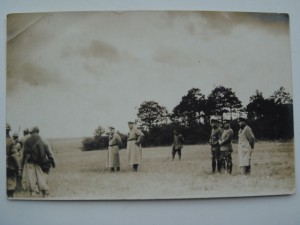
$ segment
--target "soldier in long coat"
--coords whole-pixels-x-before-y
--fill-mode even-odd
[[[232,145],[233,131],[230,127],[230,121],[225,119],[223,121],[223,131],[221,137],[219,141],[220,147],[220,158],[222,166],[222,168],[227,168],[227,171],[230,175],[232,171],[232,159],[231,155],[233,150]],[[226,167],[225,165],[226,163]]]
[[[239,138],[238,145],[238,150],[239,166],[243,168],[243,171],[245,175],[249,175],[251,171],[251,158],[252,150],[254,149],[255,139],[254,135],[251,128],[246,124],[246,118],[240,117],[239,120],[240,129],[238,134]]]
[[[220,148],[219,141],[221,137],[222,133],[222,131],[219,126],[219,121],[215,119],[212,119],[211,122],[211,128],[212,126],[211,135],[209,141],[210,146],[211,144],[212,169],[212,173],[215,173],[217,167],[218,172],[221,172],[221,165],[222,167],[220,160]]]
[[[141,144],[142,138],[144,135],[135,125],[132,121],[128,122],[128,126],[130,130],[128,135],[127,144],[127,151],[128,165],[133,167],[133,171],[137,172],[139,164],[142,164],[142,151]]]
[[[112,172],[116,170],[115,169],[118,171],[120,171],[120,165],[119,146],[123,145],[122,144],[120,134],[119,136],[116,132],[115,134],[115,128],[111,127],[109,129],[109,138],[108,157],[108,166],[111,170]]]
[[[22,176],[21,175],[21,164],[20,160],[19,153],[17,150],[15,142],[10,136],[9,131],[10,133],[11,128],[9,124],[6,124],[6,151],[7,181],[7,197],[12,198],[14,194],[14,192],[16,188],[17,182],[17,178]]]
[[[36,183],[39,191],[41,191],[44,197],[49,194],[49,187],[47,181],[47,173],[43,171],[45,165],[51,164],[52,167],[55,167],[55,163],[53,159],[49,159],[47,155],[48,149],[44,146],[46,146],[42,139],[39,135],[39,131],[38,127],[33,127],[30,132],[31,136],[25,141],[24,146],[24,159],[26,162],[24,168],[26,171],[26,177],[23,177],[23,179],[26,179],[26,183],[29,189],[31,196],[35,196],[37,191],[36,187]]]

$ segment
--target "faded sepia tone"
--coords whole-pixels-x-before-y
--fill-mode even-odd
[[[245,108],[258,89],[266,99],[273,95],[276,90],[284,90],[292,96],[291,64],[288,14],[209,12],[177,11],[118,11],[116,12],[72,12],[13,14],[7,16],[7,110],[6,120],[12,128],[10,132],[18,132],[21,139],[23,129],[38,126],[42,137],[47,139],[55,157],[56,165],[49,173],[48,180],[50,193],[47,199],[142,199],[191,198],[291,194],[295,190],[294,169],[294,150],[293,137],[283,141],[279,137],[258,140],[253,151],[251,176],[245,176],[239,171],[237,151],[238,147],[236,131],[233,146],[232,160],[233,164],[232,174],[211,174],[211,147],[199,137],[199,143],[189,142],[183,144],[181,161],[171,159],[171,142],[160,146],[142,143],[143,159],[138,173],[133,173],[127,162],[126,149],[120,149],[121,173],[111,173],[107,167],[107,150],[95,151],[82,151],[82,141],[87,137],[91,137],[98,126],[106,128],[112,126],[123,135],[129,132],[127,122],[139,119],[137,115],[140,105],[145,101],[159,102],[170,113],[191,88],[199,88],[205,96],[209,96],[212,90],[220,85],[232,88]],[[16,192],[15,198],[33,198],[27,192]],[[237,119],[244,111],[231,114],[231,120]],[[207,124],[206,118],[202,117],[199,123]],[[144,127],[147,133],[151,127]],[[140,120],[137,125],[144,126]]]

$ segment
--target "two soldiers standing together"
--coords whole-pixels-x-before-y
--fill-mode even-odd
[[[233,150],[232,145],[233,131],[230,127],[230,120],[223,120],[223,131],[219,126],[219,121],[214,119],[211,122],[212,129],[210,138],[209,143],[211,145],[212,163],[212,173],[215,173],[216,171],[220,172],[225,169],[230,175],[232,172],[232,159],[231,155]],[[251,129],[246,122],[246,118],[240,117],[239,122],[240,129],[238,133],[239,138],[238,145],[238,150],[239,166],[243,168],[243,172],[245,175],[249,175],[251,171],[251,167],[250,163],[251,159],[251,154],[254,147],[255,138]]]
[[[31,196],[34,196],[42,191],[43,198],[49,194],[49,188],[47,180],[48,175],[51,167],[55,168],[55,161],[50,146],[46,140],[39,135],[39,127],[33,127],[30,131],[27,129],[24,130],[24,136],[22,140],[18,142],[18,135],[14,135],[14,140],[10,136],[10,132],[11,128],[9,124],[6,124],[6,148],[7,170],[7,197],[13,197],[15,190],[20,191],[22,190],[29,191]]]
[[[133,167],[133,171],[137,172],[138,168],[138,167],[142,162],[142,153],[141,142],[144,135],[136,126],[132,121],[128,122],[129,131],[127,139],[127,157],[128,165]],[[120,171],[120,160],[119,151],[121,147],[122,149],[122,144],[120,135],[115,132],[115,128],[110,126],[109,131],[109,139],[108,158],[107,163],[108,161],[108,166],[112,172],[116,171]]]

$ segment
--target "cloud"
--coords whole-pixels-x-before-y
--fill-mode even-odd
[[[190,60],[189,60],[184,52],[180,51],[177,49],[165,47],[161,47],[161,48],[156,49],[153,55],[153,59],[155,62],[169,64],[171,65],[180,67],[185,65],[185,66],[189,64]]]
[[[120,61],[120,56],[118,51],[115,47],[110,44],[103,41],[97,40],[92,40],[87,47],[80,49],[79,52],[82,56],[90,58],[98,58],[111,62],[116,62]]]
[[[14,75],[11,75],[10,71],[9,73],[8,71],[7,82],[7,90],[8,94],[10,94],[15,90],[22,87],[24,84],[29,86],[30,87],[36,87],[53,85],[58,84],[62,84],[63,80],[62,81],[62,77],[59,72],[55,69],[44,68],[44,67],[36,65],[32,63],[24,63],[21,68],[22,69],[18,72],[14,71]]]

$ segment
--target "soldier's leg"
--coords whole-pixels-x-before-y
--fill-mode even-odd
[[[232,172],[232,161],[231,152],[227,152],[226,155],[227,169],[227,171],[230,175]]]
[[[250,175],[251,171],[251,165],[247,166],[247,174]]]
[[[117,167],[116,170],[119,171],[120,171],[120,167]]]
[[[216,156],[217,160],[217,169],[219,173],[221,172],[223,164],[223,156],[222,158],[223,153],[219,151],[215,152],[218,154]]]
[[[182,148],[178,149],[178,152],[179,160],[181,160],[181,149]]]
[[[115,168],[113,167],[112,166],[110,171],[113,172],[115,171]]]
[[[174,146],[172,149],[172,162],[174,160],[176,152]]]
[[[133,164],[133,171],[137,172],[138,168],[138,164]]]
[[[216,169],[216,156],[215,151],[211,151],[212,161],[212,172],[214,173]]]

